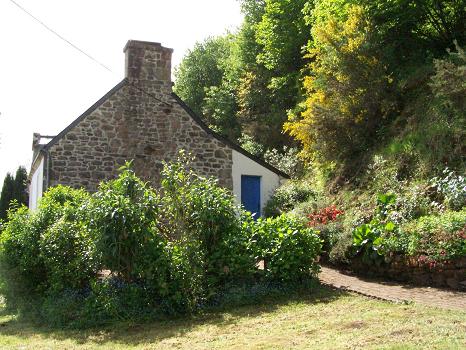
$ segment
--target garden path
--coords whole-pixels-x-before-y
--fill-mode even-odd
[[[322,270],[319,276],[321,283],[345,290],[358,293],[364,295],[394,302],[413,302],[436,307],[466,311],[466,293],[464,292],[440,289],[431,287],[420,287],[392,282],[388,282],[345,274],[333,268],[322,266]]]

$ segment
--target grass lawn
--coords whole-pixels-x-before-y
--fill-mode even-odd
[[[280,349],[284,348],[309,349],[354,349],[363,348],[386,349],[466,349],[466,312],[444,310],[415,305],[400,305],[369,299],[361,296],[333,291],[324,287],[318,287],[310,297],[295,297],[258,306],[245,306],[223,311],[211,312],[189,318],[140,324],[119,324],[105,329],[77,331],[51,329],[45,326],[39,326],[16,320],[14,316],[2,314],[0,318],[0,349],[130,349],[134,348],[149,349]]]

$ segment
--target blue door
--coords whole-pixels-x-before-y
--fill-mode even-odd
[[[260,210],[261,206],[260,197],[261,196],[260,189],[260,183],[261,179],[260,176],[256,176],[242,175],[241,178],[241,202],[245,209],[253,213],[256,213],[255,218],[260,217]]]

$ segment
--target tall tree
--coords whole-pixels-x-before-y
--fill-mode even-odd
[[[14,200],[20,205],[27,205],[28,200],[27,187],[27,172],[24,167],[20,166],[17,170],[14,178],[9,172],[5,177],[0,195],[0,220],[5,220],[7,217],[7,212],[10,207],[11,202]]]
[[[300,87],[300,73],[305,64],[303,56],[303,51],[311,37],[309,28],[305,20],[305,10],[312,7],[312,1],[298,0],[266,0],[262,1],[244,0],[242,3],[245,20],[238,36],[244,70],[237,94],[239,108],[238,117],[244,131],[268,147],[279,147],[290,142],[289,138],[281,132],[283,124],[286,120],[289,110],[294,109],[301,100]]]
[[[239,126],[236,120],[236,112],[235,83],[238,79],[234,79],[236,67],[234,49],[234,36],[230,34],[223,36],[208,38],[204,42],[196,43],[193,49],[188,52],[175,72],[176,80],[174,90],[188,105],[196,113],[203,116],[205,122],[216,131],[232,139],[236,139],[240,135]]]
[[[27,182],[28,174],[26,168],[22,166],[20,166],[17,170],[15,176],[14,183],[15,181],[14,192],[14,197],[18,202],[20,204],[28,205],[28,195]]]
[[[14,177],[9,173],[7,173],[3,183],[2,190],[0,196],[0,220],[2,220],[6,219],[7,215],[7,211],[9,208],[11,200],[14,200],[15,184]]]
[[[306,77],[304,84],[308,96],[305,103],[306,108],[299,118],[293,118],[291,122],[286,124],[287,130],[303,144],[305,154],[315,159],[327,162],[336,162],[345,166],[352,165],[359,166],[354,162],[374,144],[377,131],[394,108],[390,93],[390,79],[379,58],[380,54],[373,44],[374,29],[363,7],[355,4],[345,8],[346,14],[344,19],[338,20],[331,16],[315,23],[313,27],[314,42],[309,54],[314,60],[310,65],[310,75]]]

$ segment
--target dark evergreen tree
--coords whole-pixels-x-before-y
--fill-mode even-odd
[[[23,204],[26,205],[28,204],[28,199],[27,182],[28,174],[26,168],[22,166],[20,166],[17,170],[15,175],[14,184],[15,182],[14,190],[15,188],[14,195],[14,199],[16,199],[21,206]]]
[[[27,205],[28,201],[27,184],[27,172],[24,167],[20,166],[17,170],[14,178],[10,173],[7,173],[3,183],[2,190],[0,196],[0,220],[5,220],[7,217],[7,212],[10,206],[12,200],[16,200],[19,205]]]
[[[5,220],[7,215],[7,211],[9,207],[10,203],[14,198],[15,183],[14,178],[10,173],[7,173],[7,174],[4,180],[2,188],[2,191],[0,195],[0,220]]]

